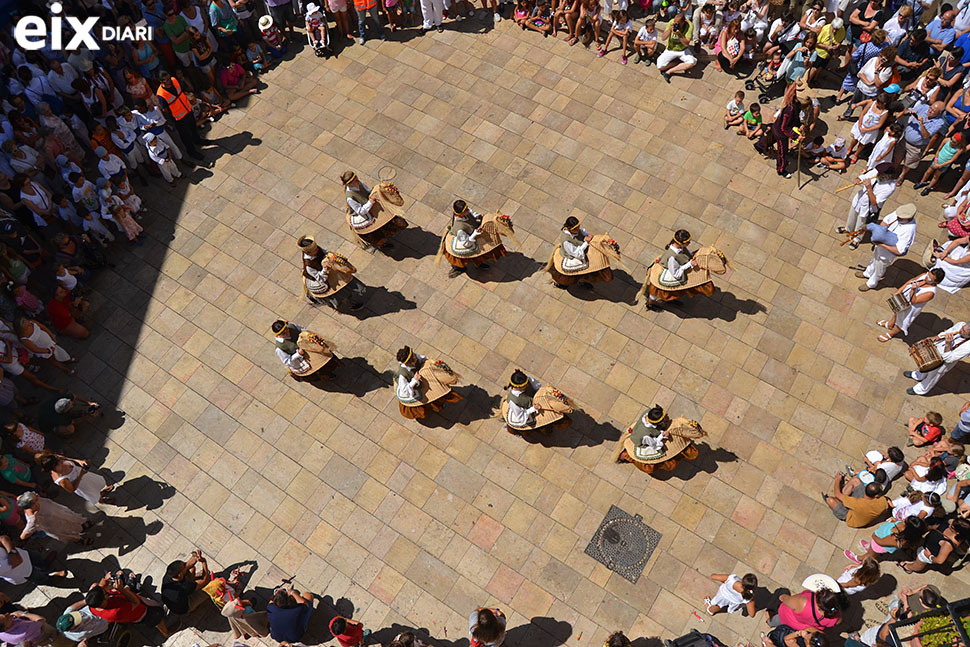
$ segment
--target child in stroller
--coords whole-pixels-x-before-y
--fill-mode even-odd
[[[746,81],[745,86],[747,90],[753,91],[757,88],[759,92],[758,99],[760,103],[767,103],[771,101],[778,86],[784,85],[786,70],[783,64],[786,59],[780,49],[773,51],[770,59],[760,64],[754,78]]]
[[[329,57],[332,53],[327,22],[326,18],[318,4],[311,2],[306,5],[305,19],[307,36],[309,43],[318,57]]]

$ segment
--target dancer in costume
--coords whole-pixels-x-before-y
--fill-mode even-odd
[[[517,244],[510,216],[495,213],[483,216],[469,209],[465,201],[458,199],[453,204],[452,222],[442,236],[436,261],[436,265],[440,263],[440,259],[444,257],[452,267],[449,273],[449,278],[453,278],[464,272],[466,267],[473,265],[484,271],[490,267],[488,262],[508,255],[502,240],[505,236]]]
[[[672,470],[682,459],[693,460],[699,455],[699,450],[692,440],[707,436],[705,432],[696,421],[681,417],[671,420],[660,405],[656,405],[641,415],[620,439],[615,456],[617,463],[633,463],[637,468],[646,473]]]
[[[342,363],[334,353],[334,345],[317,334],[306,330],[299,325],[281,320],[277,320],[270,326],[275,338],[277,356],[290,373],[291,377],[298,381],[311,381],[315,379],[327,379]]]
[[[456,403],[463,399],[461,395],[453,391],[452,387],[460,380],[460,376],[451,369],[444,361],[438,360],[428,361],[428,357],[415,353],[410,347],[406,346],[398,350],[397,357],[399,364],[395,377],[395,392],[399,401],[400,412],[406,419],[424,419],[432,413],[440,411],[444,403]]]
[[[571,216],[566,219],[560,233],[560,243],[554,248],[546,267],[556,288],[565,289],[578,282],[584,288],[591,289],[594,282],[607,282],[612,280],[613,274],[610,264],[612,259],[622,266],[619,245],[606,234],[592,235],[584,228],[576,217]]]
[[[550,386],[543,386],[536,380],[517,369],[513,373],[506,388],[508,392],[502,404],[502,416],[505,422],[506,432],[517,433],[524,431],[562,429],[568,427],[571,422],[568,416],[575,408],[574,403],[561,392]]]
[[[339,308],[340,303],[350,302],[349,310],[358,311],[362,306],[361,301],[353,300],[353,296],[362,297],[365,288],[353,276],[356,270],[346,257],[334,252],[327,252],[318,246],[312,236],[302,236],[297,243],[302,253],[304,296],[313,304],[326,303],[335,309]]]
[[[362,247],[369,248],[390,249],[393,245],[388,239],[407,228],[408,224],[403,217],[403,199],[397,187],[387,181],[377,185],[373,191],[363,184],[355,172],[347,169],[340,177],[346,193],[346,208],[348,225]]]
[[[687,230],[681,229],[675,232],[673,238],[660,257],[656,259],[649,269],[639,294],[648,294],[646,308],[653,310],[658,310],[662,302],[674,301],[681,297],[689,297],[699,294],[712,297],[714,291],[714,285],[710,274],[724,274],[727,267],[727,260],[721,252],[713,247],[701,248],[696,254],[687,248],[691,240],[691,235]]]

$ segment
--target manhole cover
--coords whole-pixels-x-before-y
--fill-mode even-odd
[[[645,565],[660,541],[661,534],[643,523],[640,515],[633,516],[612,505],[609,511],[586,548],[585,553],[634,584],[639,579]]]

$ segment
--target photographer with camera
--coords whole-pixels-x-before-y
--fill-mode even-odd
[[[195,549],[189,559],[184,561],[178,560],[172,562],[168,565],[161,587],[161,598],[170,613],[177,616],[184,616],[194,611],[210,597],[202,590],[210,579],[210,571],[206,561],[202,554],[201,549]],[[201,564],[201,570],[197,572],[196,567]]]
[[[70,393],[47,400],[39,405],[37,420],[39,430],[43,433],[55,432],[59,435],[68,436],[76,432],[76,425],[98,414],[101,408],[99,403],[88,401]]]
[[[86,594],[84,600],[92,614],[110,623],[141,623],[154,625],[166,639],[169,635],[165,621],[165,611],[159,602],[140,596],[133,590],[138,588],[139,576],[119,570],[115,573],[107,572],[100,581],[93,584]]]
[[[269,621],[270,636],[282,645],[287,646],[301,641],[307,629],[314,607],[314,594],[310,592],[301,593],[284,584],[276,589],[266,611]]]
[[[773,629],[768,635],[762,634],[762,647],[828,647],[828,641],[824,633],[816,627],[810,627],[797,631],[785,625]]]

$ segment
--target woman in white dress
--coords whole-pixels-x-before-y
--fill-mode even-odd
[[[963,237],[951,241],[939,251],[933,253],[933,257],[936,261],[934,268],[942,269],[945,275],[939,284],[940,288],[952,294],[956,292],[970,282],[970,241],[970,237]]]
[[[81,515],[60,504],[31,492],[21,494],[17,501],[25,516],[26,524],[20,536],[21,540],[25,540],[34,534],[40,532],[58,541],[69,542],[81,542],[87,545],[91,543],[90,539],[82,540],[82,534],[89,524]]]
[[[36,462],[44,469],[50,472],[52,480],[60,487],[95,505],[99,503],[113,503],[113,499],[110,495],[115,486],[108,486],[103,476],[89,470],[89,465],[87,461],[69,458],[46,450],[35,455]]]
[[[75,375],[76,371],[66,366],[67,363],[73,363],[77,361],[64,349],[57,344],[56,337],[47,327],[32,319],[20,318],[16,325],[20,342],[29,352],[31,356],[49,359],[59,369],[70,375]]]
[[[893,314],[889,320],[880,320],[877,325],[887,328],[889,332],[879,335],[878,340],[885,343],[900,332],[905,336],[913,322],[922,311],[927,303],[935,297],[938,284],[944,279],[945,275],[942,269],[935,268],[912,279],[896,290],[893,294],[904,294],[910,306]]]
[[[713,615],[725,611],[733,614],[745,607],[748,617],[754,617],[755,611],[754,594],[758,584],[757,576],[749,573],[740,578],[735,574],[712,574],[711,579],[722,582],[715,596],[704,600],[708,614]]]
[[[881,92],[874,100],[870,100],[859,119],[853,126],[850,133],[850,142],[847,152],[847,157],[850,157],[853,163],[858,162],[861,151],[868,145],[876,142],[889,114],[890,95]]]
[[[903,127],[897,123],[892,122],[885,130],[882,136],[875,145],[868,159],[866,166],[866,172],[874,170],[876,166],[884,162],[891,162],[894,157],[894,151],[896,143],[900,140],[903,135]]]

